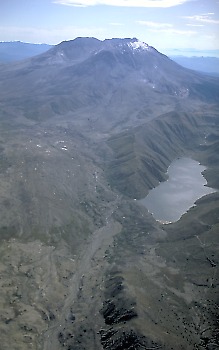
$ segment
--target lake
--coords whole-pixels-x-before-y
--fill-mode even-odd
[[[174,222],[180,219],[180,218],[189,208],[193,206],[196,200],[207,194],[217,191],[206,186],[207,182],[203,175],[201,174],[206,168],[193,159],[183,157],[172,162],[167,171],[168,180],[159,184],[156,188],[152,189],[146,197],[139,201],[145,206],[155,219],[165,223],[170,222]]]

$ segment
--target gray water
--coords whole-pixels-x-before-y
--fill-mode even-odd
[[[141,201],[146,207],[150,213],[152,213],[154,218],[162,222],[174,222],[180,219],[180,218],[189,208],[193,206],[196,200],[207,194],[215,192],[215,190],[206,186],[207,182],[203,175],[201,174],[206,168],[193,159],[183,157],[174,161],[173,161],[167,170],[168,180],[160,184],[155,188],[151,190],[147,196],[143,199]]]

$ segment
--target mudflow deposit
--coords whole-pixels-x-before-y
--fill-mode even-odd
[[[44,53],[23,61],[0,65],[0,310],[0,350],[103,350],[143,349],[170,350],[219,349],[219,191],[219,79],[189,70],[175,63],[152,47],[135,39],[116,39],[100,41],[93,38],[78,38],[71,41],[63,42]],[[191,158],[205,166],[204,176],[208,185],[217,191],[199,199],[178,221],[167,224],[156,221],[139,200],[145,197],[148,191],[167,179],[166,171],[173,160],[181,157]]]

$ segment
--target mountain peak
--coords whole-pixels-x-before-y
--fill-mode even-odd
[[[88,47],[91,48],[97,47],[102,49],[104,48],[129,46],[128,47],[134,50],[145,50],[150,51],[148,50],[154,49],[146,43],[142,41],[141,41],[135,37],[133,38],[118,38],[106,39],[102,41],[92,37],[78,37],[74,39],[69,41],[64,41],[57,45],[56,47],[59,49],[68,49]]]
[[[99,40],[95,38],[91,37],[78,37],[76,38],[68,41],[64,41],[55,46],[54,48],[50,50],[50,54],[51,53],[56,56],[57,60],[61,62],[65,62],[67,60],[80,60],[85,58],[89,56],[91,52],[97,51],[102,42]]]
[[[92,37],[79,37],[69,41],[64,41],[52,48],[49,53],[53,55],[49,58],[52,59],[52,63],[66,63],[69,61],[74,62],[84,60],[91,56],[90,55],[99,53],[106,50],[109,51],[116,51],[122,53],[139,53],[157,51],[146,43],[141,41],[136,38],[118,38],[106,39],[102,41]]]
[[[105,39],[103,43],[111,46],[118,47],[127,46],[132,49],[135,50],[149,50],[153,48],[146,43],[141,41],[134,37],[135,38],[128,38],[120,39],[122,38]]]

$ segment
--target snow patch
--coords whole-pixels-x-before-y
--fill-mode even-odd
[[[127,45],[134,50],[143,50],[150,51],[151,49],[151,47],[147,44],[143,42],[136,40],[138,41],[132,42],[131,42]]]

